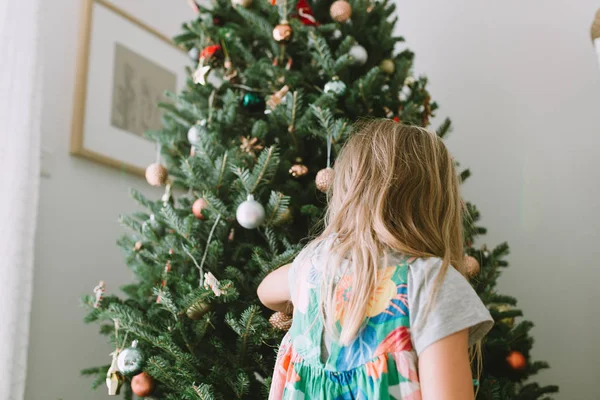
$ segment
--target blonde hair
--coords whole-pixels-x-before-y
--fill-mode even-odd
[[[452,266],[465,275],[464,263],[462,207],[458,180],[453,160],[442,141],[436,134],[421,128],[381,119],[358,122],[355,132],[342,149],[335,163],[335,176],[329,196],[324,232],[314,241],[318,242],[334,236],[322,276],[321,297],[323,303],[322,312],[326,329],[336,337],[342,345],[347,345],[357,336],[367,317],[368,299],[373,295],[378,283],[380,267],[385,265],[387,253],[394,252],[413,257],[439,257],[443,262],[432,291],[434,299],[448,268]],[[340,327],[336,327],[336,302],[335,287],[336,277],[348,274],[352,283],[352,294],[344,305],[344,317]]]

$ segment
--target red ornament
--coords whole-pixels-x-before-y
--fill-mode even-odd
[[[506,359],[508,363],[513,369],[517,370],[521,370],[525,369],[526,365],[526,359],[523,354],[517,351],[512,351],[507,357]]]
[[[397,116],[393,118],[393,122],[394,121],[398,123],[400,123],[400,118]]]
[[[222,49],[221,45],[216,44],[218,45],[213,45],[205,47],[201,52],[200,55],[200,60],[202,60],[210,58],[216,54],[216,53],[221,51]]]
[[[300,20],[302,24],[309,26],[319,26],[320,24],[315,18],[311,7],[307,0],[298,0],[296,6],[297,14],[293,17]]]
[[[222,26],[224,25],[222,19],[216,16],[214,17],[213,18],[213,24],[217,26]]]
[[[195,217],[201,220],[204,220],[204,216],[203,216],[202,212],[207,206],[208,208],[208,203],[203,198],[199,198],[193,203],[192,207],[192,211]]]
[[[131,388],[134,394],[140,397],[144,397],[149,396],[152,392],[154,388],[155,383],[153,378],[148,374],[146,372],[142,372],[132,378],[131,384]]]

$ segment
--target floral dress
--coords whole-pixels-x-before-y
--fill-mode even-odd
[[[401,260],[397,265],[389,266],[382,271],[383,275],[374,295],[369,299],[367,324],[352,343],[345,347],[332,340],[327,356],[322,348],[324,331],[319,312],[319,273],[314,259],[301,254],[294,263],[290,271],[290,287],[294,306],[293,325],[282,341],[278,354],[270,393],[269,400],[292,399],[322,399],[345,400],[357,399],[402,400],[421,400],[421,394],[417,370],[417,355],[412,345],[409,319],[407,273],[412,259]],[[339,307],[336,317],[340,323],[344,317],[344,303],[352,293],[352,283],[349,276],[341,276],[335,288]]]

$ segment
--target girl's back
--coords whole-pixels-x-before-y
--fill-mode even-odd
[[[328,335],[321,318],[321,271],[326,255],[328,244],[324,242],[306,247],[289,270],[289,286],[294,307],[293,324],[283,341],[278,355],[270,398],[271,400],[288,399],[382,399],[411,400],[422,399],[418,375],[418,355],[431,344],[447,336],[469,328],[469,343],[474,343],[482,338],[492,324],[489,314],[467,281],[455,270],[449,271],[438,293],[435,306],[426,312],[429,296],[426,287],[431,287],[442,262],[437,258],[419,259],[396,254],[387,256],[387,262],[380,272],[381,278],[373,296],[365,300],[368,306],[363,328],[353,342],[346,347]],[[338,299],[336,319],[341,326],[344,319],[344,304],[352,295],[352,278],[347,274],[337,278],[335,294]],[[448,305],[458,305],[459,313]],[[426,313],[427,325],[421,319]]]

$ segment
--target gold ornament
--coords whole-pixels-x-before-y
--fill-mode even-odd
[[[393,60],[389,59],[385,59],[381,61],[380,65],[380,69],[385,73],[388,75],[390,75],[394,74],[395,70],[395,64]]]
[[[241,142],[240,149],[245,152],[251,155],[256,156],[256,152],[261,151],[264,147],[263,145],[259,144],[258,140],[259,139],[255,137],[251,138],[245,137],[241,137]]]
[[[478,274],[480,270],[480,265],[477,259],[471,256],[466,256],[465,259],[465,265],[468,276],[472,277]]]
[[[285,43],[290,41],[292,36],[293,32],[292,28],[287,21],[283,21],[275,27],[272,33],[274,40],[280,43]]]
[[[337,0],[331,5],[330,10],[330,15],[333,20],[337,22],[343,23],[350,19],[352,13],[352,9],[351,4],[344,0]]]
[[[269,319],[269,323],[275,328],[279,330],[285,331],[289,330],[292,324],[292,316],[281,312],[275,312]]]
[[[309,170],[307,166],[301,163],[301,160],[300,160],[290,168],[289,172],[293,177],[297,178],[301,177],[305,175],[309,172]]]
[[[250,7],[252,4],[252,0],[231,0],[231,3],[234,8],[237,6],[240,6],[246,8]]]
[[[490,307],[491,308],[492,308],[499,312],[504,312],[509,311],[513,309],[511,305],[505,304],[495,304]],[[506,325],[510,328],[514,328],[515,318],[513,317],[507,317],[500,320],[498,321]]]
[[[117,363],[118,352],[116,351],[111,353],[112,357],[112,362],[106,376],[106,383],[108,390],[108,395],[112,396],[119,395],[120,389],[124,382],[124,377],[118,368]]]
[[[201,301],[198,301],[193,304],[187,309],[186,314],[190,319],[195,320],[200,320],[209,310],[210,312],[210,304],[203,302],[205,301],[199,300]]]
[[[600,8],[597,12],[591,28],[591,35],[592,41],[594,41],[598,38],[600,38]]]
[[[153,186],[161,186],[165,184],[168,177],[168,173],[165,167],[159,163],[154,163],[147,167],[145,172],[145,176],[148,183]]]
[[[329,191],[333,182],[335,174],[333,168],[329,167],[321,170],[318,172],[315,180],[316,182],[316,186],[318,190],[325,193]]]
[[[267,102],[267,106],[272,110],[273,110],[281,103],[282,99],[286,96],[289,91],[288,85],[284,86],[279,90],[277,92],[270,96],[269,100]]]

